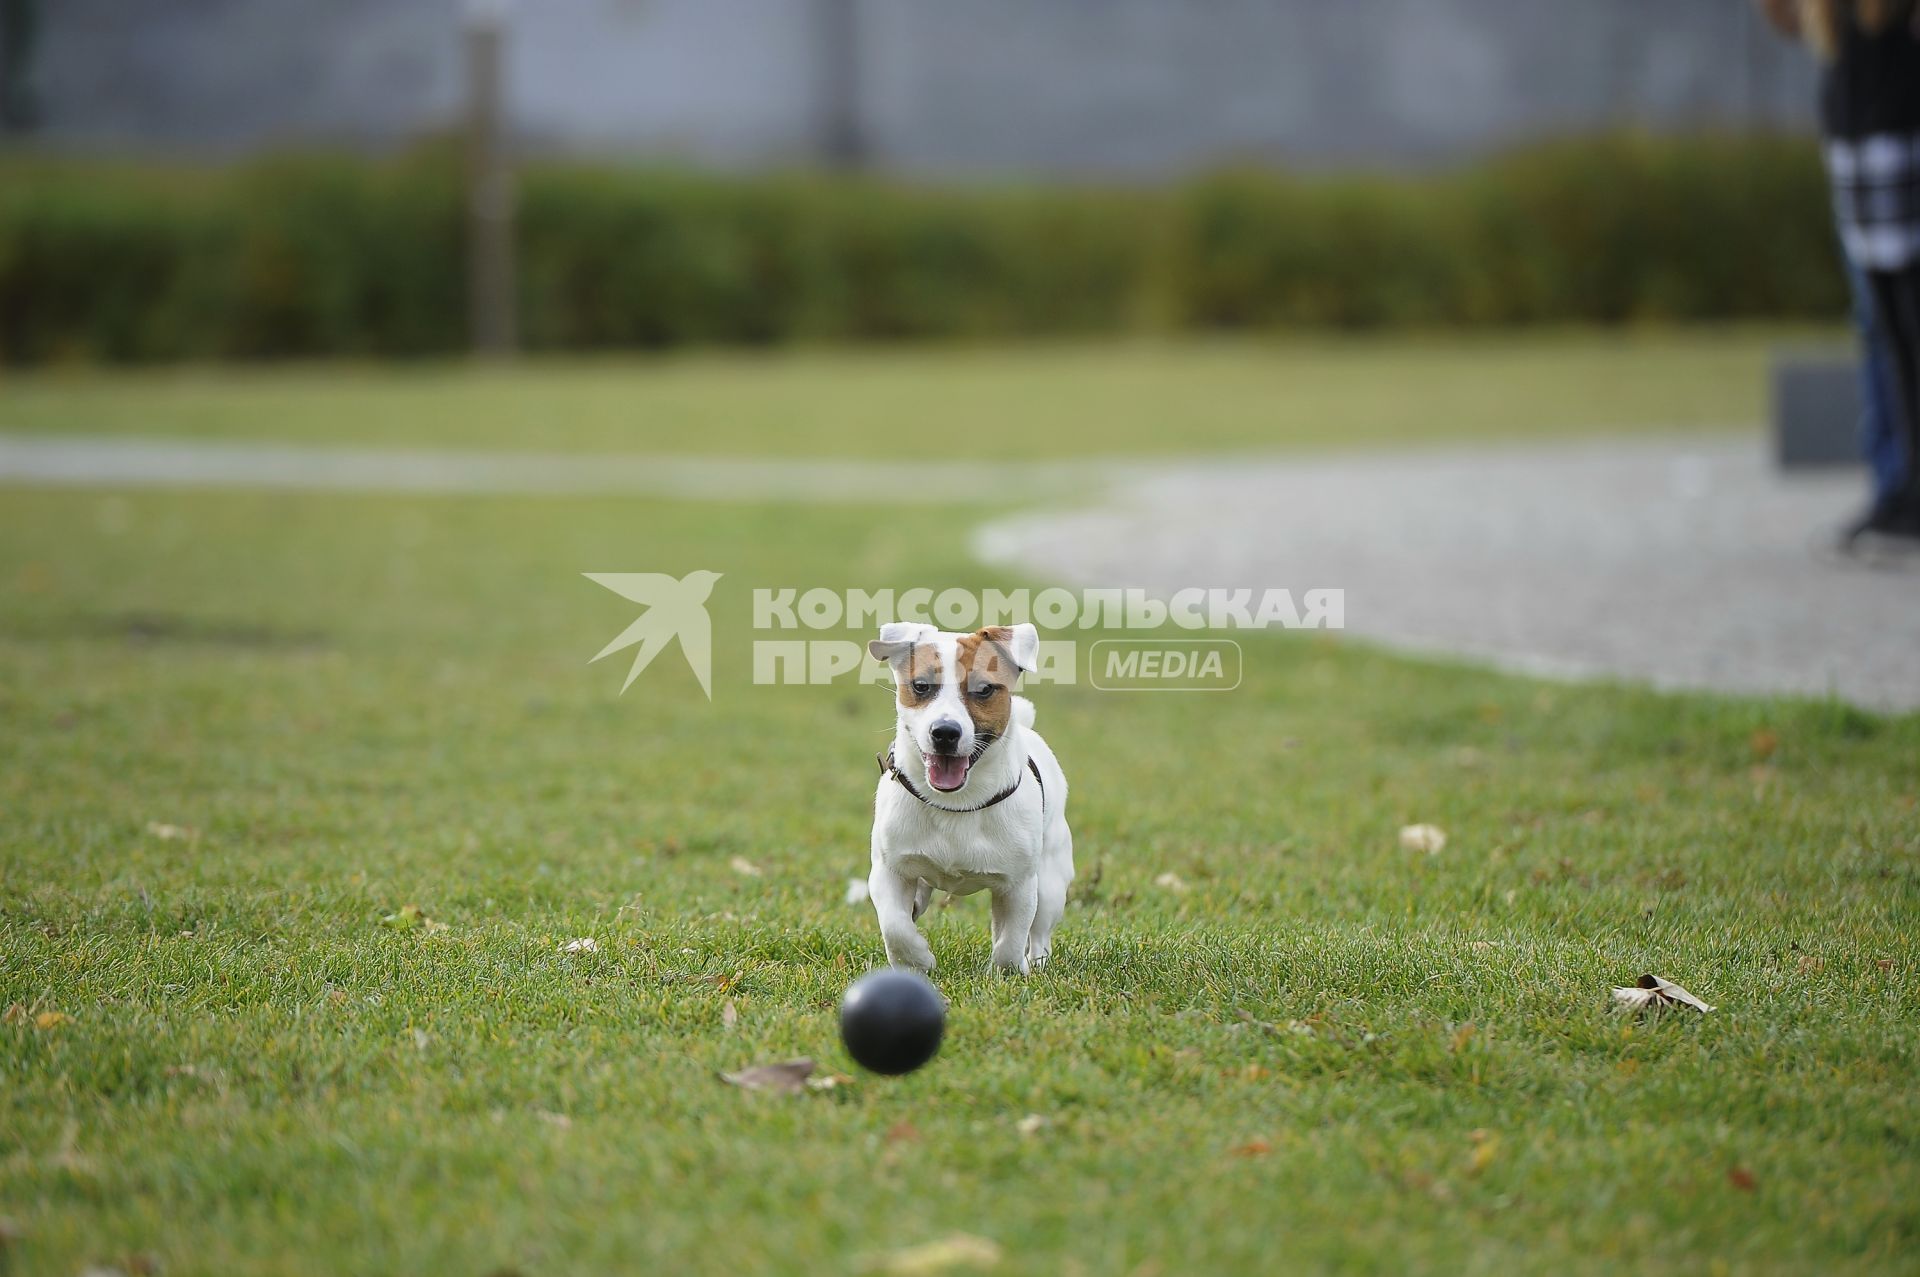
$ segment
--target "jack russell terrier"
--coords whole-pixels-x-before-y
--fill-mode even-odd
[[[868,651],[893,669],[898,705],[895,740],[880,762],[869,885],[889,963],[930,972],[936,959],[916,924],[936,888],[960,895],[986,890],[991,894],[992,960],[996,968],[1025,974],[1047,961],[1074,874],[1071,836],[1065,817],[1068,785],[1051,749],[1034,730],[1033,704],[1012,692],[1019,675],[1035,668],[1039,636],[1033,624],[989,627],[972,634],[946,633],[924,624],[897,622],[883,626]]]

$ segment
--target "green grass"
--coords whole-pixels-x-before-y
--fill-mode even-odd
[[[1000,348],[696,354],[647,360],[539,364],[505,371],[441,364],[357,368],[171,369],[108,376],[86,371],[15,374],[0,380],[0,431],[277,439],[321,443],[733,455],[840,456],[884,453],[905,436],[947,438],[956,452],[1069,458],[1090,448],[1105,454],[1159,454],[1284,446],[1357,447],[1430,439],[1750,426],[1762,419],[1769,354],[1780,345],[1833,340],[1829,332],[1756,329],[1342,340],[1323,338]]]
[[[952,1007],[947,1049],[922,1073],[788,1098],[742,1094],[714,1071],[804,1053],[845,1072],[830,1007],[848,980],[881,958],[870,911],[840,902],[846,878],[863,872],[873,764],[892,710],[883,690],[750,686],[751,586],[1005,585],[962,557],[963,537],[901,536],[901,521],[957,527],[975,513],[583,500],[0,491],[0,1007],[20,1006],[0,1027],[0,1204],[14,1273],[155,1262],[164,1273],[839,1272],[955,1231],[998,1241],[1002,1272],[1913,1272],[1920,1241],[1920,715],[1886,720],[1829,703],[1738,700],[1544,684],[1297,635],[1249,643],[1244,686],[1229,696],[1137,696],[1039,688],[1040,723],[1070,772],[1081,875],[1051,969],[1027,981],[989,976],[983,900],[934,910],[929,930]],[[584,663],[632,614],[581,570],[720,568],[712,703],[671,652],[620,699],[621,662]],[[1648,970],[1679,980],[1720,1010],[1639,1022],[1607,1011],[1607,988]],[[397,391],[382,411],[427,435],[467,392]],[[1396,828],[1434,821],[1452,840],[1434,857],[1400,850]],[[47,425],[89,429],[90,380]],[[584,372],[589,397],[649,379],[610,369]],[[1104,439],[1103,421],[1078,419],[1051,447]],[[446,929],[382,925],[410,903]],[[565,372],[531,369],[528,385],[567,388]]]

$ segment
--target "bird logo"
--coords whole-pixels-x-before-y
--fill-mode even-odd
[[[583,573],[587,578],[629,600],[644,605],[642,614],[589,661],[589,665],[615,652],[638,643],[638,649],[621,690],[623,694],[666,645],[676,638],[707,698],[711,701],[711,627],[705,604],[721,573],[698,569],[679,579],[663,573]]]

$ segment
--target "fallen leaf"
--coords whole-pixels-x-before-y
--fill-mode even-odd
[[[349,996],[345,990],[337,988],[333,988],[328,990],[327,996],[330,1002],[336,1005],[341,1005],[347,1002]]]
[[[1776,732],[1763,728],[1753,732],[1749,740],[1751,754],[1756,761],[1765,762],[1775,753],[1779,745],[1779,738]]]
[[[1473,1147],[1469,1156],[1466,1172],[1469,1176],[1478,1176],[1490,1166],[1497,1156],[1499,1144],[1498,1134],[1482,1129],[1476,1129],[1468,1134]]]
[[[384,916],[381,920],[383,926],[398,929],[413,929],[422,926],[430,920],[418,904],[405,904],[393,913]]]
[[[719,1075],[724,1081],[746,1090],[761,1090],[789,1094],[802,1093],[815,1064],[811,1058],[800,1058],[780,1063],[754,1066],[734,1072],[723,1072]]]
[[[1016,1128],[1022,1136],[1033,1136],[1051,1124],[1050,1119],[1042,1115],[1029,1113],[1016,1124]]]
[[[1312,1036],[1314,1031],[1312,1025],[1303,1021],[1290,1019],[1283,1024],[1265,1021],[1257,1018],[1243,1008],[1235,1012],[1240,1021],[1273,1035],[1288,1034],[1302,1036]]]
[[[922,1137],[918,1129],[910,1120],[902,1119],[889,1128],[884,1138],[890,1144],[919,1142]]]
[[[1440,827],[1430,824],[1414,824],[1401,827],[1398,834],[1399,845],[1404,850],[1436,854],[1444,849],[1447,842],[1447,835]]]
[[[1271,1145],[1269,1141],[1263,1138],[1255,1138],[1235,1147],[1232,1151],[1234,1156],[1245,1158],[1254,1158],[1266,1156],[1271,1150]]]
[[[856,905],[866,902],[870,897],[870,888],[866,879],[849,877],[843,901],[848,905]]]
[[[196,830],[190,827],[161,822],[148,822],[146,829],[150,835],[163,840],[190,840],[198,836]]]
[[[193,1064],[171,1065],[163,1071],[167,1077],[182,1077],[215,1085],[219,1085],[223,1077],[219,1070],[203,1067]]]
[[[37,1028],[46,1030],[72,1023],[72,1017],[64,1012],[49,1010],[41,1012],[34,1017],[34,1023]]]
[[[1712,1012],[1715,1008],[1705,1003],[1680,986],[1655,975],[1642,975],[1635,987],[1627,988],[1616,987],[1612,991],[1612,999],[1619,1007],[1630,1010],[1659,1010],[1677,1006],[1684,1006],[1702,1013]]]
[[[1825,961],[1823,957],[1815,954],[1802,954],[1798,960],[1798,969],[1805,973],[1814,973],[1824,969]]]
[[[1186,882],[1176,874],[1172,872],[1163,872],[1152,881],[1155,886],[1180,894],[1187,892],[1190,888]]]
[[[762,877],[762,870],[751,861],[743,856],[736,855],[730,859],[729,864],[733,871],[744,876],[755,877]]]
[[[1728,1181],[1732,1187],[1742,1192],[1751,1193],[1757,1189],[1757,1180],[1753,1173],[1744,1167],[1734,1166],[1728,1170]]]
[[[855,1079],[850,1075],[842,1073],[833,1073],[807,1079],[805,1085],[810,1089],[820,1091],[830,1090],[849,1085],[853,1083]]]
[[[599,947],[596,939],[592,937],[582,937],[569,942],[562,947],[561,951],[570,954],[584,953],[589,954],[598,952]]]
[[[733,1001],[729,1000],[722,1005],[721,1018],[723,1027],[731,1029],[737,1024],[739,1017],[738,1009]]]
[[[1875,964],[1878,970],[1888,972],[1893,971],[1896,965],[1894,959],[1876,959]]]
[[[991,1239],[969,1234],[954,1234],[946,1238],[897,1251],[881,1260],[877,1266],[880,1270],[898,1277],[920,1277],[925,1274],[936,1274],[958,1266],[989,1267],[996,1265],[1002,1257],[1002,1248]]]

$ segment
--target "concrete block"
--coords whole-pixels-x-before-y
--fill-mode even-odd
[[[1775,357],[1772,370],[1772,430],[1777,464],[1784,469],[1861,464],[1859,437],[1861,402],[1857,363],[1852,357],[1826,352],[1783,353]]]

